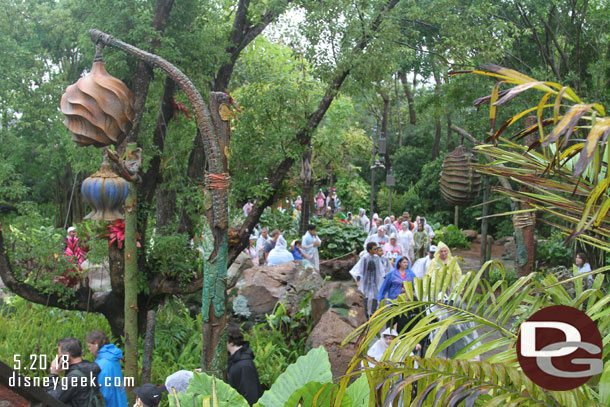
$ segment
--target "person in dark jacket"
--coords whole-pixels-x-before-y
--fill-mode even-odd
[[[51,387],[47,388],[47,393],[71,407],[88,407],[90,398],[95,392],[100,392],[97,388],[97,378],[100,372],[100,368],[96,363],[88,361],[82,359],[82,346],[80,340],[73,338],[64,338],[58,341],[58,357],[52,362],[49,375]],[[67,371],[65,377],[60,379],[59,374],[64,371]],[[91,386],[95,388],[94,392],[91,391]]]
[[[105,400],[106,407],[127,407],[128,403],[126,393],[123,385],[124,381],[120,362],[123,356],[121,349],[110,343],[109,339],[103,331],[99,330],[94,330],[87,335],[85,339],[88,348],[96,359],[95,363],[100,367],[101,371],[98,377],[98,383]]]
[[[228,362],[228,383],[244,397],[250,406],[257,402],[261,395],[261,387],[256,367],[253,361],[255,356],[249,346],[248,342],[245,342],[242,334],[238,326],[234,325],[230,325],[228,329],[228,334],[227,349],[229,353]]]

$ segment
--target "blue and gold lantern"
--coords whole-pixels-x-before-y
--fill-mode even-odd
[[[94,210],[85,217],[85,219],[110,221],[124,218],[124,212],[123,208],[129,189],[128,182],[113,172],[108,164],[105,160],[101,166],[100,170],[83,181],[81,188],[81,194]]]

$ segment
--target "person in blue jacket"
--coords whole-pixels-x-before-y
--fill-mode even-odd
[[[103,331],[99,330],[94,330],[86,336],[85,340],[90,351],[96,358],[95,363],[100,367],[101,371],[98,377],[99,386],[106,403],[106,407],[128,407],[126,393],[124,387],[124,381],[120,361],[123,356],[121,349],[110,343],[109,339]]]
[[[396,265],[393,270],[387,274],[380,288],[377,299],[380,302],[387,297],[390,301],[396,299],[404,290],[404,282],[412,282],[416,277],[410,267],[411,263],[407,256],[399,256],[396,261]],[[415,311],[406,315],[401,315],[391,322],[391,325],[396,325],[396,331],[400,334],[408,324],[411,327],[415,325],[417,317],[418,319],[421,312]],[[417,351],[421,349],[421,345],[418,343],[415,349]]]

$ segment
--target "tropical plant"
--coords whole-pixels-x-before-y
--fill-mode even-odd
[[[433,239],[434,244],[438,244],[441,241],[447,245],[451,248],[470,248],[470,243],[466,237],[459,228],[454,225],[449,225],[435,231],[435,235]]]
[[[329,220],[321,218],[315,218],[311,220],[316,227],[317,234],[321,238],[322,242],[320,249],[320,257],[324,259],[330,259],[347,255],[355,250],[359,250],[361,245],[365,240],[367,236],[366,232],[362,228],[333,220]]]
[[[392,306],[382,306],[367,323],[355,330],[343,343],[362,337],[358,353],[351,364],[348,377],[365,374],[371,386],[377,389],[377,403],[387,405],[402,399],[398,405],[415,406],[455,405],[468,397],[471,405],[489,406],[510,403],[524,405],[559,406],[600,405],[609,401],[604,387],[610,378],[610,373],[604,373],[599,384],[587,384],[573,390],[561,392],[548,391],[534,384],[519,368],[515,347],[520,324],[540,308],[559,304],[568,305],[582,310],[597,323],[605,342],[610,339],[610,335],[607,305],[610,301],[610,295],[602,292],[603,271],[610,268],[599,269],[586,275],[598,274],[592,288],[584,291],[578,283],[572,297],[563,285],[584,277],[580,276],[560,282],[551,274],[545,276],[535,273],[520,278],[511,285],[505,280],[500,280],[491,285],[482,278],[487,269],[497,269],[504,273],[501,263],[488,262],[477,272],[470,272],[457,278],[451,278],[453,263],[434,274],[406,285],[406,294],[400,295]],[[421,318],[405,333],[400,334],[384,355],[380,364],[365,358],[368,368],[358,369],[369,346],[390,319],[409,312],[420,312]],[[439,354],[449,346],[459,344],[460,339],[476,331],[480,332],[478,338],[462,346],[451,360],[439,359]],[[427,337],[432,338],[423,359],[409,356],[417,344]],[[468,324],[462,332],[442,342],[442,336],[450,326]],[[603,352],[603,360],[610,360],[610,348]],[[417,388],[412,399],[413,386],[416,382]],[[411,301],[407,298],[417,298],[422,300]],[[444,297],[447,301],[436,301]]]
[[[536,248],[536,258],[541,266],[562,266],[569,267],[573,262],[573,258],[571,249],[563,244],[565,237],[559,232],[555,232],[546,240],[538,241]]]
[[[490,164],[477,166],[480,172],[514,181],[519,189],[506,183],[494,189],[499,193],[530,206],[520,209],[520,213],[540,211],[547,216],[538,219],[555,227],[564,233],[569,240],[576,239],[606,252],[610,251],[610,221],[607,216],[610,209],[610,172],[608,168],[610,149],[604,148],[610,132],[610,118],[606,114],[605,107],[599,103],[584,103],[569,86],[547,81],[539,81],[513,70],[489,64],[486,71],[480,70],[470,71],[477,74],[490,76],[499,79],[490,96],[478,99],[477,104],[489,103],[492,134],[489,140],[494,143],[477,146],[477,150],[490,159]],[[529,89],[536,89],[545,93],[537,104],[509,118],[495,131],[495,125],[499,107]],[[535,115],[537,121],[508,139],[500,137],[507,129],[527,115]],[[516,141],[533,134],[534,140],[524,145]],[[517,85],[500,92],[503,83]]]

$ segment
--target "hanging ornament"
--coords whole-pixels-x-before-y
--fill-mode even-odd
[[[81,188],[81,194],[93,209],[84,219],[111,221],[124,218],[123,208],[129,189],[128,182],[113,172],[108,164],[105,160],[101,166],[100,170],[83,181]]]
[[[72,133],[72,140],[79,146],[93,145],[97,147],[103,147],[112,144],[120,144],[132,128],[135,112],[133,108],[134,95],[123,82],[107,73],[103,60],[101,51],[102,47],[98,45],[91,72],[73,84],[67,87],[66,92],[62,95],[60,107],[62,112],[66,117],[63,123]]]
[[[472,203],[477,197],[479,193],[481,182],[481,175],[475,171],[473,164],[475,160],[473,155],[460,145],[446,157],[443,163],[443,168],[440,179],[440,188],[441,194],[445,201],[454,206],[466,206]]]

